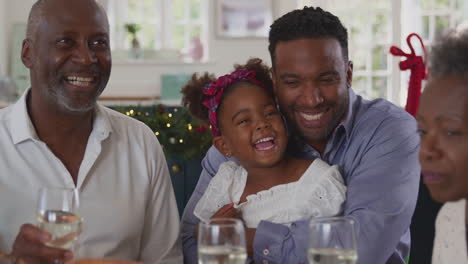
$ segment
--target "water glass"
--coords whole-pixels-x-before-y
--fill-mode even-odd
[[[48,232],[52,235],[52,239],[47,244],[48,246],[76,251],[77,249],[77,241],[82,229],[82,220],[79,214],[79,197],[77,189],[67,188],[41,188],[39,191],[37,205],[37,210],[36,214],[38,227]]]
[[[246,249],[245,232],[243,224],[240,220],[229,218],[219,218],[213,219],[206,223],[200,223],[198,233],[198,264],[245,264],[247,256]]]
[[[348,217],[328,217],[326,218],[316,218],[311,220],[309,226],[309,238],[308,259],[311,264],[355,264],[357,260],[357,245],[354,224],[354,220]]]

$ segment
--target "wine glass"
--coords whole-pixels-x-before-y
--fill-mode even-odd
[[[200,223],[198,231],[198,264],[245,264],[247,256],[246,249],[245,231],[243,224],[239,219],[227,218],[218,218],[214,219],[210,219],[207,223]]]
[[[316,218],[311,220],[309,226],[309,240],[308,259],[311,264],[355,264],[357,260],[357,249],[355,232],[354,227],[354,220],[348,217],[328,217],[324,218]]]
[[[52,236],[51,240],[47,243],[48,246],[76,251],[77,249],[77,241],[82,228],[82,220],[78,213],[79,205],[79,197],[77,189],[67,188],[41,188],[38,195],[37,212],[37,217],[38,227],[50,233]]]

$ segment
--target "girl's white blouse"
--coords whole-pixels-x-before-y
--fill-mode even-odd
[[[211,180],[204,194],[195,207],[194,213],[201,221],[206,222],[223,206],[233,202],[235,207],[241,211],[243,220],[248,228],[256,228],[262,220],[289,226],[293,221],[304,220],[314,217],[333,216],[342,213],[342,206],[346,198],[346,187],[337,166],[331,166],[319,159],[315,159],[299,180],[291,183],[278,185],[271,188],[246,197],[247,201],[239,204],[240,198],[244,190],[247,179],[247,171],[239,165],[231,161],[221,164],[217,174]]]

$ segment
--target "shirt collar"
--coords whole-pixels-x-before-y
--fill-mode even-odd
[[[14,145],[29,139],[34,139],[38,140],[38,136],[32,123],[27,110],[27,99],[31,89],[27,89],[20,98],[13,106],[11,114],[10,123],[11,133]]]
[[[344,121],[340,123],[337,128],[337,129],[342,126],[345,131],[347,138],[349,138],[351,133],[352,128],[354,123],[355,113],[355,105],[357,105],[357,97],[352,88],[350,87],[348,90],[349,99],[348,108],[345,117]]]
[[[10,122],[11,133],[14,145],[30,139],[40,140],[37,135],[35,128],[30,118],[27,108],[27,99],[31,89],[27,89],[16,103],[12,107]],[[93,129],[90,135],[95,135],[99,140],[103,140],[109,136],[112,131],[112,127],[108,117],[103,106],[97,104],[95,110],[96,114],[93,123]]]
[[[93,134],[101,141],[107,138],[113,131],[109,116],[106,111],[105,107],[97,103],[95,109],[95,118],[93,122],[93,127],[92,136]]]

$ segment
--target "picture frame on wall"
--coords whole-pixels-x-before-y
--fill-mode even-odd
[[[273,0],[215,0],[216,4],[216,19],[215,23],[216,27],[216,36],[223,38],[261,38],[268,37],[269,28],[273,21]]]

